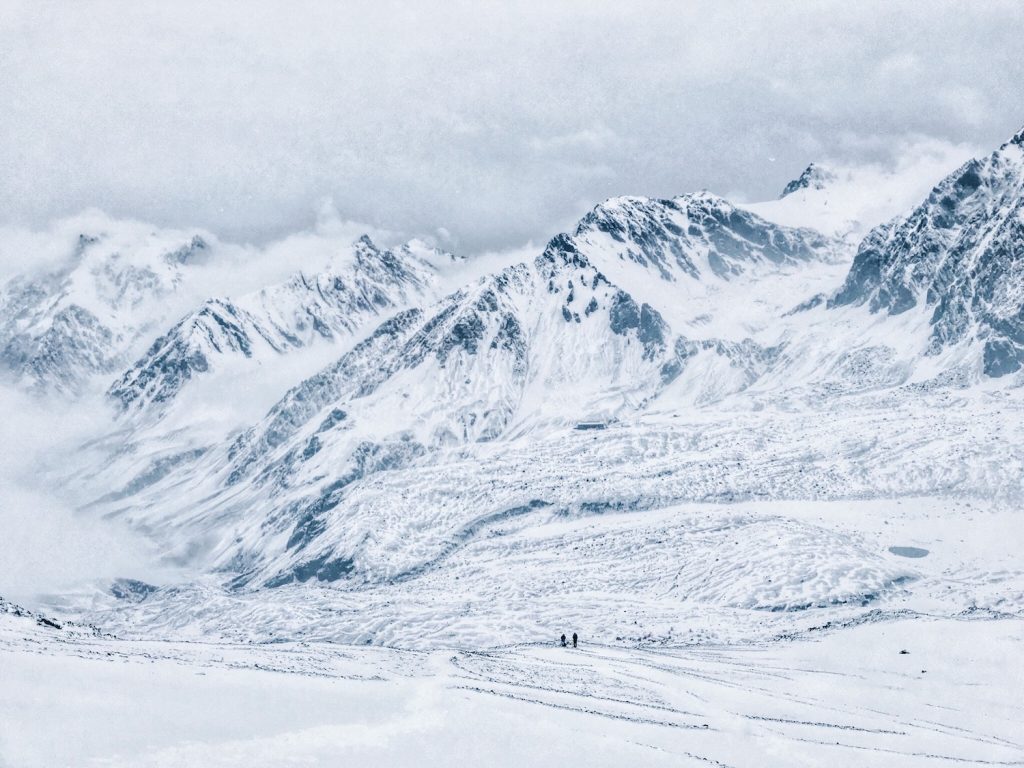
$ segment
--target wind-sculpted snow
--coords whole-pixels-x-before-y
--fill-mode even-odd
[[[730,423],[651,423],[587,433],[575,431],[474,453],[461,460],[374,475],[348,491],[345,504],[336,508],[320,544],[336,539],[357,562],[357,571],[372,579],[388,579],[435,559],[451,540],[480,519],[541,500],[547,515],[562,510],[573,514],[652,509],[686,500],[731,501],[764,498],[845,498],[928,493],[937,490],[947,493],[984,494],[997,491],[1009,499],[1020,495],[1020,479],[1014,474],[1022,464],[1021,448],[1011,448],[1022,437],[1015,426],[990,443],[992,423],[1003,404],[992,403],[990,426],[975,425],[979,412],[953,420],[937,420],[926,413],[901,418],[903,433],[880,438],[877,433],[889,417],[885,403],[869,408],[865,401],[844,414],[734,414]],[[956,430],[970,453],[946,458],[946,430]],[[1003,469],[990,463],[1005,460]]]
[[[486,648],[558,636],[553,627],[579,628],[586,641],[631,646],[668,646],[765,642],[814,632],[925,614],[985,618],[1024,616],[1024,572],[1016,556],[1021,542],[1013,507],[959,500],[906,497],[878,501],[752,502],[684,505],[659,509],[579,514],[535,502],[482,520],[461,540],[453,538],[435,559],[414,570],[379,582],[352,574],[331,583],[316,580],[239,593],[212,582],[166,587],[142,599],[87,613],[87,618],[125,637],[157,632],[167,636],[194,633],[248,643],[284,638],[417,648],[455,647]],[[929,557],[912,560],[890,553],[892,543],[909,541],[929,546]],[[974,542],[965,546],[960,539],[974,535]]]
[[[935,356],[960,343],[979,343],[984,372],[993,378],[1018,371],[1024,363],[1024,147],[1021,133],[987,158],[970,161],[938,184],[924,203],[906,217],[875,229],[861,245],[846,282],[829,303],[833,306],[867,303],[871,311],[897,315],[923,305],[928,310],[931,330],[927,353]]]
[[[408,435],[373,442],[324,439],[333,431],[351,429],[335,412],[309,420],[309,428],[323,443],[307,462],[272,462],[271,467],[294,466],[294,474],[211,503],[209,484],[162,486],[133,498],[130,516],[153,530],[164,529],[171,542],[223,537],[205,561],[246,590],[309,580],[334,583],[340,588],[378,590],[448,573],[465,549],[518,530],[542,532],[556,522],[624,512],[629,525],[642,525],[654,511],[688,500],[726,504],[759,499],[864,499],[941,493],[952,496],[1019,499],[1024,469],[1019,399],[910,390],[852,397],[841,406],[829,396],[816,409],[804,405],[732,412],[727,420],[705,413],[682,418],[670,411],[657,412],[637,422],[612,424],[601,430],[563,429],[446,449],[428,448]],[[807,534],[808,554],[820,543],[823,560],[807,569],[820,575],[817,593],[773,599],[744,585],[731,595],[749,594],[748,608],[808,607],[867,601],[901,588],[902,572],[855,576],[860,555],[838,560],[838,541],[826,546],[821,534]],[[176,493],[181,512],[168,516],[167,492]],[[840,589],[849,580],[861,586]]]
[[[516,637],[544,637],[549,628],[565,623],[586,628],[589,635],[621,643],[686,643],[698,638],[720,642],[770,638],[806,621],[808,612],[827,611],[849,616],[897,601],[916,580],[916,571],[884,553],[821,528],[778,517],[685,509],[646,514],[613,514],[597,517],[559,517],[544,524],[526,514],[499,519],[430,567],[377,585],[349,579],[327,589],[317,585],[281,586],[269,592],[224,594],[169,590],[119,607],[132,623],[183,628],[197,621],[211,636],[258,641],[282,629],[302,638],[415,647],[500,645],[502,630]],[[303,594],[311,597],[302,627],[289,626],[284,611]]]
[[[156,408],[175,398],[190,379],[209,372],[229,356],[253,358],[261,362],[320,340],[351,335],[372,319],[422,300],[434,277],[434,269],[405,246],[394,251],[379,249],[365,236],[354,245],[354,264],[342,271],[309,275],[299,273],[283,284],[235,299],[210,299],[201,308],[180,321],[110,388],[109,395],[124,409]]]

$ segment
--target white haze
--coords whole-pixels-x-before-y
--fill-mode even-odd
[[[823,189],[803,189],[779,199],[745,205],[752,211],[772,221],[788,226],[808,226],[829,234],[849,237],[854,245],[872,228],[898,215],[907,213],[923,201],[937,182],[968,160],[985,154],[982,148],[965,143],[956,144],[922,137],[901,142],[894,150],[894,163],[870,163],[854,165],[826,156],[817,163],[832,176]]]
[[[40,400],[4,387],[0,391],[0,478],[0,596],[30,604],[46,593],[86,589],[118,577],[148,578],[157,575],[156,554],[145,540],[124,526],[73,511],[77,502],[50,487],[43,472],[53,453],[94,432],[102,415],[55,399]]]
[[[602,198],[622,193],[667,197],[701,188],[754,200],[770,198],[810,161],[831,158],[848,165],[893,161],[892,148],[910,136],[993,147],[1020,127],[1024,88],[1024,6],[1017,2],[898,4],[887,3],[633,2],[404,3],[385,0],[225,3],[52,2],[0,0],[0,222],[41,229],[47,221],[96,205],[116,217],[138,218],[165,227],[203,227],[235,242],[265,242],[306,227],[319,199],[331,197],[343,218],[406,234],[435,234],[460,252],[500,249],[543,238]]]

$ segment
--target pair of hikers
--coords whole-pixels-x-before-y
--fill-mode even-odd
[[[578,644],[578,635],[574,632],[572,635],[572,645],[575,649]],[[561,636],[561,643],[562,647],[567,647],[567,639],[564,633]]]

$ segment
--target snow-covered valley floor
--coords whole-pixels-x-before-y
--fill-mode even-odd
[[[801,640],[747,645],[633,649],[585,643],[576,650],[535,643],[488,651],[406,651],[321,644],[241,645],[96,639],[67,641],[5,626],[0,638],[0,763],[9,768],[68,766],[318,766],[355,764],[376,766],[519,765],[935,766],[939,765],[1024,765],[1022,655],[1024,651],[1024,620],[910,618],[875,621]]]
[[[1017,506],[958,497],[857,501],[702,504],[540,521],[477,539],[431,570],[397,584],[352,591],[304,585],[303,601],[288,588],[199,600],[190,591],[156,601],[156,595],[106,617],[101,634],[40,624],[31,617],[0,613],[0,764],[6,768],[42,766],[202,766],[437,765],[596,765],[859,766],[1024,765],[1024,566],[1024,529]],[[213,641],[231,635],[230,622],[279,630],[287,642]],[[580,649],[557,647],[557,635],[580,631]],[[186,624],[185,606],[204,605]],[[350,638],[347,644],[322,641],[331,635]]]

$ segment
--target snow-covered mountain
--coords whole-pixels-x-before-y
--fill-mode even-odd
[[[873,231],[856,256],[848,238],[778,223],[706,192],[664,200],[622,196],[602,203],[540,251],[467,280],[437,265],[448,257],[414,245],[383,251],[366,239],[356,244],[351,261],[227,299],[208,299],[165,332],[110,390],[122,413],[108,432],[62,460],[87,514],[121,519],[157,541],[169,562],[188,569],[191,583],[151,590],[129,600],[110,592],[99,603],[122,620],[230,633],[244,623],[248,639],[296,631],[295,611],[307,611],[316,635],[355,642],[392,642],[397,623],[418,621],[420,635],[450,640],[480,628],[460,624],[461,579],[493,570],[507,534],[523,549],[550,547],[550,532],[599,514],[653,512],[682,503],[895,497],[936,493],[1006,499],[1020,496],[1021,430],[1005,414],[1019,411],[1013,390],[983,388],[970,341],[929,356],[936,306],[922,282],[912,311],[898,312],[884,301],[905,260],[945,265],[926,284],[948,303],[982,275],[986,285],[1015,285],[975,267],[992,256],[952,257],[969,230],[986,233],[985,245],[1002,243],[1005,269],[1015,271],[1020,188],[1013,186],[1016,139],[980,165],[973,193],[960,170],[907,218]],[[859,605],[895,597],[914,576],[852,542],[831,541],[830,578],[764,586],[758,580],[753,542],[740,553],[743,589],[701,587],[699,568],[686,576],[704,612]],[[695,534],[690,523],[665,530],[651,522],[643,547],[664,547],[651,588],[671,591],[682,573],[671,557]],[[808,563],[816,562],[813,531],[769,523],[763,530]],[[219,430],[199,430],[205,409],[223,410],[241,399],[257,404]],[[802,195],[829,191],[836,180],[816,171],[778,202],[797,207]],[[624,521],[619,544],[580,543],[610,561],[642,545]],[[663,618],[674,611],[642,589],[633,596]],[[526,571],[509,575],[510,588],[536,594]],[[871,279],[869,252],[895,265]],[[732,541],[733,523],[696,530]],[[241,383],[271,373],[259,397]],[[622,584],[647,583],[639,570],[624,568]],[[921,243],[920,253],[889,250],[889,243]],[[985,333],[993,333],[995,309],[986,303]],[[934,225],[937,234],[911,235]]]
[[[723,304],[751,295],[750,287],[781,275],[792,276],[812,270],[824,263],[839,263],[846,258],[841,242],[810,229],[775,225],[712,194],[702,192],[665,200],[619,197],[600,204],[580,221],[573,236],[579,247],[615,284],[658,309],[677,330],[702,335],[725,335],[738,342],[764,319],[753,306],[743,313],[723,312]],[[793,296],[794,303],[805,297],[798,293]]]
[[[977,151],[965,146],[921,141],[901,147],[892,164],[850,166],[839,162],[811,163],[795,178],[785,185],[778,199],[741,205],[760,216],[781,225],[813,228],[828,235],[844,239],[853,248],[871,229],[911,210],[926,196],[937,180],[972,157]]]
[[[998,377],[1018,371],[1024,363],[1024,130],[985,159],[972,160],[941,181],[922,204],[908,215],[873,231],[861,245],[845,283],[830,302],[832,306],[867,304],[872,312],[898,315],[920,306],[927,308],[931,330],[928,352],[933,355],[962,342],[981,344],[985,374]]]
[[[15,276],[0,289],[0,364],[7,375],[21,386],[38,391],[53,389],[68,393],[80,392],[90,381],[117,371],[138,342],[163,327],[177,303],[172,299],[188,280],[188,273],[209,257],[209,238],[199,234],[142,230],[135,227],[121,227],[80,233],[63,262],[41,274]]]
[[[734,206],[724,199],[705,192],[667,200],[623,197],[612,199],[598,206],[580,221],[574,234],[591,248],[611,249],[620,260],[633,262],[649,269],[664,281],[677,281],[685,277],[696,279],[712,275],[725,279],[741,274],[761,264],[797,264],[819,256],[831,243],[818,233],[810,230],[798,231],[775,225]]]
[[[825,167],[812,163],[797,178],[787,183],[780,196],[780,200],[801,190],[824,190],[837,182],[838,178],[835,172]]]
[[[174,378],[190,379],[205,363],[216,367],[215,358],[258,357],[264,350],[302,350],[315,338],[337,341],[358,331],[361,323],[397,307],[436,297],[435,278],[461,262],[416,240],[394,249],[380,249],[367,238],[356,242],[331,229],[304,232],[260,247],[222,242],[209,232],[166,229],[89,212],[53,223],[50,230],[4,244],[6,251],[19,246],[40,248],[42,256],[26,252],[27,271],[7,279],[0,288],[0,374],[11,384],[38,393],[55,392],[72,397],[109,389],[120,410],[149,410],[148,405],[171,400],[179,387]]]
[[[119,377],[108,392],[122,410],[159,410],[175,398],[191,379],[213,373],[219,367],[245,359],[254,364],[274,365],[276,356],[311,345],[317,339],[329,341],[354,334],[367,322],[424,300],[436,279],[436,264],[443,255],[414,241],[394,250],[381,250],[365,235],[353,245],[353,260],[338,270],[313,274],[297,273],[286,282],[236,298],[211,298],[156,340],[141,359]]]
[[[360,547],[338,509],[353,488],[370,475],[428,464],[440,455],[491,442],[524,439],[568,428],[579,434],[639,415],[682,375],[703,376],[719,367],[731,371],[713,385],[718,397],[746,388],[777,354],[745,336],[731,340],[706,336],[709,320],[679,323],[686,334],[677,333],[660,309],[675,319],[703,314],[723,296],[746,290],[759,279],[797,274],[813,263],[836,269],[838,243],[811,230],[794,230],[773,225],[704,192],[671,200],[620,198],[603,203],[582,219],[572,235],[558,235],[534,261],[516,264],[482,278],[433,305],[401,311],[324,370],[290,390],[263,419],[228,445],[170,459],[175,467],[136,467],[135,479],[101,505],[110,512],[125,515],[150,530],[173,529],[172,539],[204,537],[208,567],[233,573],[236,586],[276,585],[310,579],[333,581],[350,572]],[[704,328],[703,337],[689,337],[692,328]],[[177,500],[173,513],[166,503],[169,493]]]

